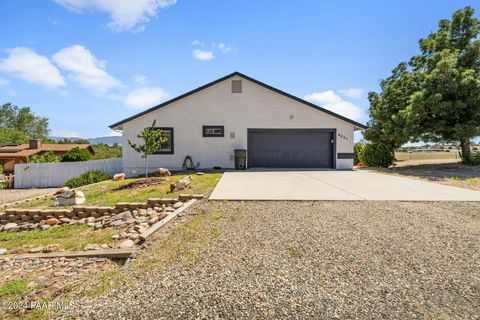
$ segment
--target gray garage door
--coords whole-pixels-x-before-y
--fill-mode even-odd
[[[333,145],[331,142],[333,138],[333,132],[329,131],[313,129],[248,129],[248,167],[254,168],[333,168],[333,162],[332,153]]]

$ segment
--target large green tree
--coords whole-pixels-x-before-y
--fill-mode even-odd
[[[470,140],[480,134],[480,21],[474,17],[474,11],[470,6],[454,13],[451,20],[440,20],[437,32],[431,33],[427,38],[419,40],[420,54],[413,56],[407,64],[403,63],[392,72],[392,76],[381,83],[381,93],[370,93],[370,126],[365,135],[367,139],[385,143],[391,148],[396,148],[405,142],[413,140],[459,142],[464,156],[470,154]]]
[[[411,129],[407,125],[406,120],[402,112],[409,103],[411,95],[418,86],[416,79],[409,69],[407,63],[402,62],[394,69],[389,77],[381,81],[381,93],[370,92],[368,96],[370,104],[370,119],[368,123],[368,127],[365,131],[364,135],[367,140],[384,143],[391,152],[410,140],[415,139]]]
[[[18,136],[19,132],[24,134],[28,138],[46,138],[49,132],[48,125],[48,119],[34,114],[29,107],[20,107],[13,105],[10,103],[6,103],[0,107],[0,128],[3,132],[3,137],[14,136]],[[15,142],[17,141],[0,141],[1,143]]]

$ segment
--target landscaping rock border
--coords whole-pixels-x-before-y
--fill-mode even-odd
[[[145,203],[118,203],[113,207],[87,206],[75,206],[70,209],[16,209],[14,208],[6,209],[4,213],[0,213],[0,231],[18,231],[35,229],[39,228],[44,229],[56,225],[66,224],[71,225],[80,223],[84,223],[92,227],[99,228],[107,226],[118,227],[124,224],[120,222],[113,222],[123,220],[126,224],[129,220],[130,224],[134,223],[152,225],[158,221],[151,220],[157,212],[157,218],[162,213],[172,212],[181,207],[183,203],[191,199],[203,199],[203,194],[181,194],[176,198],[151,198]],[[140,222],[136,221],[132,221],[137,215],[143,217]],[[120,214],[127,215],[127,219],[119,218]],[[129,216],[126,212],[130,212]]]

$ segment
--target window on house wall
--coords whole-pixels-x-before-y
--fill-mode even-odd
[[[157,127],[156,130],[162,130],[162,137],[168,138],[167,139],[155,153],[156,154],[173,154],[174,152],[174,131],[172,127]]]
[[[203,137],[224,137],[224,126],[213,125],[209,125],[207,126],[203,126]]]
[[[232,93],[242,93],[242,80],[232,80],[231,85],[233,86],[231,87]]]

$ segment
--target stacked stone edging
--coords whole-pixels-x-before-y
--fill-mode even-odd
[[[181,194],[176,198],[152,198],[148,199],[147,203],[118,203],[113,207],[89,206],[75,206],[70,209],[37,209],[33,208],[25,209],[17,209],[13,208],[9,209],[5,209],[5,213],[0,213],[0,225],[4,225],[8,223],[20,223],[25,222],[38,223],[43,220],[47,220],[51,218],[61,219],[63,218],[76,219],[76,220],[90,217],[99,218],[103,216],[112,216],[125,211],[153,208],[157,206],[167,205],[171,205],[179,201],[181,202],[185,202],[191,199],[203,199],[203,194]]]

